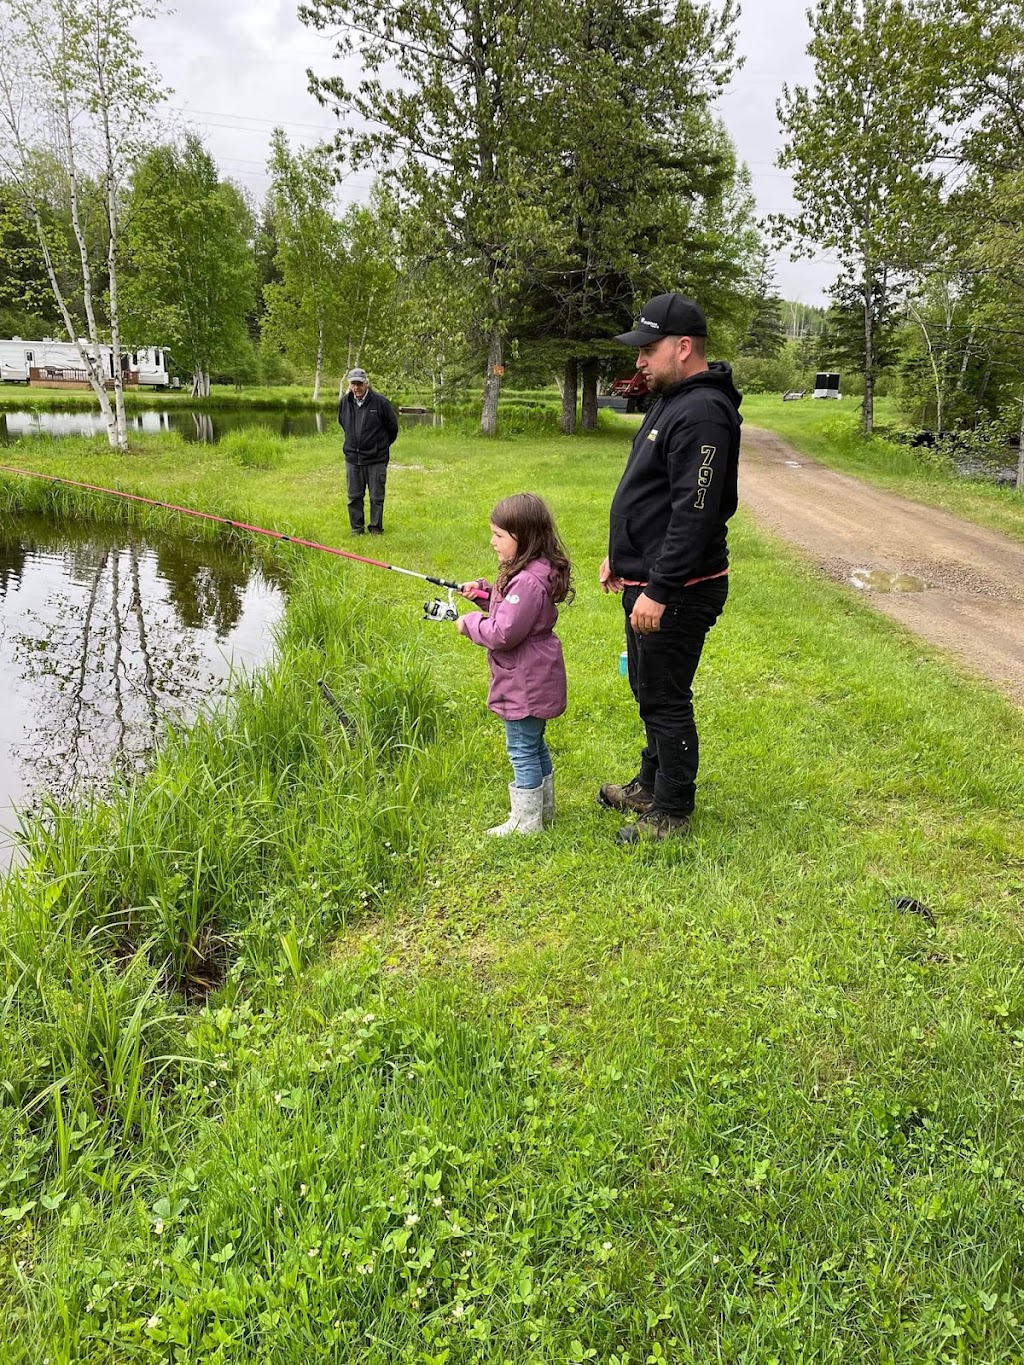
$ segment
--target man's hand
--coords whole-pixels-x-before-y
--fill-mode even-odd
[[[609,561],[606,556],[601,565],[599,571],[599,581],[603,591],[607,593],[619,593],[623,590],[624,584],[622,579],[612,574],[610,568]]]
[[[633,630],[641,634],[653,633],[660,630],[660,622],[665,610],[665,605],[657,602],[648,597],[645,593],[641,593],[636,600],[630,619],[630,624]]]

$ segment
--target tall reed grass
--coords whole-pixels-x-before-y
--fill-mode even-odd
[[[326,938],[374,905],[396,884],[416,884],[440,835],[441,794],[451,783],[451,767],[463,759],[453,716],[409,644],[378,615],[369,624],[356,597],[342,590],[321,565],[309,565],[299,576],[275,663],[267,672],[236,685],[229,706],[201,718],[188,734],[170,734],[148,776],[70,808],[50,804],[24,830],[25,867],[0,883],[0,968],[5,992],[2,1009],[0,1127],[15,1150],[25,1144],[48,1154],[18,1176],[17,1195],[32,1203],[49,1181],[63,1194],[93,1168],[97,1152],[144,1151],[172,1131],[182,1069],[200,1064],[189,1046],[189,1013],[216,987],[226,987],[229,997],[258,985],[251,977],[316,958]],[[317,686],[326,678],[347,722],[325,703]],[[82,1149],[71,1170],[68,1133]]]

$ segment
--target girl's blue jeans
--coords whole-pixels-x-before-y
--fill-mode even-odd
[[[515,787],[523,789],[534,789],[542,785],[543,778],[551,774],[553,770],[552,760],[544,737],[547,720],[531,717],[505,721],[507,751],[513,767]]]

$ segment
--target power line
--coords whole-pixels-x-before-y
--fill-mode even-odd
[[[321,132],[337,131],[337,124],[332,128],[325,125],[295,120],[275,119],[267,119],[257,116],[244,115],[221,111],[209,111],[182,106],[168,105],[172,110],[187,116],[197,115],[202,119],[230,119],[250,124],[257,124],[271,129],[278,126],[309,129]],[[246,131],[245,126],[234,129],[238,131]],[[220,125],[231,128],[231,124]]]

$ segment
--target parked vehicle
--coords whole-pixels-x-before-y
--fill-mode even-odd
[[[39,341],[16,338],[0,339],[0,383],[21,383],[47,387],[88,387],[88,377],[78,346],[73,343],[45,338]],[[169,387],[170,381],[167,366],[168,353],[164,348],[152,347],[123,353],[120,361],[126,387]],[[108,386],[113,383],[115,360],[113,350],[109,345],[100,345],[100,360]]]
[[[610,386],[609,393],[598,399],[598,405],[629,413],[644,412],[649,407],[651,398],[645,377],[642,372],[636,371],[626,376],[622,376],[614,380]]]

